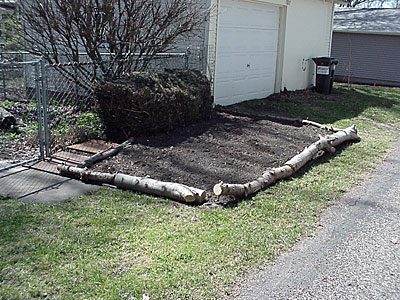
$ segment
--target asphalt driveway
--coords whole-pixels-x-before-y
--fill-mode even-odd
[[[375,299],[400,299],[400,142],[397,142],[394,151],[382,166],[377,169],[369,180],[343,197],[339,204],[329,209],[321,219],[321,229],[316,232],[315,236],[304,240],[295,246],[293,250],[283,255],[273,264],[267,265],[263,271],[251,272],[239,290],[240,295],[237,299],[245,300],[254,299],[364,299],[370,300]]]

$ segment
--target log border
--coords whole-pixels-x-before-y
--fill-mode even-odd
[[[347,141],[359,141],[360,137],[358,136],[356,126],[353,125],[343,130],[339,130],[333,134],[324,137],[320,136],[320,139],[292,158],[281,167],[269,169],[261,176],[255,180],[244,184],[228,184],[221,182],[214,186],[213,191],[216,196],[227,195],[231,195],[240,198],[245,198],[263,189],[281,179],[290,177],[308,162],[321,150],[331,153],[335,153],[336,151],[335,147]],[[317,123],[313,122],[314,124],[321,125]]]
[[[132,190],[165,197],[188,203],[203,204],[206,200],[206,191],[204,190],[173,182],[165,182],[145,177],[138,177],[120,173],[114,174],[89,171],[87,167],[91,166],[97,162],[117,154],[127,145],[132,143],[134,139],[131,138],[115,148],[111,148],[96,154],[81,163],[76,167],[62,165],[58,165],[57,170],[62,174],[74,177],[84,181],[88,181],[103,184],[110,184],[122,189]],[[284,164],[280,167],[267,169],[260,177],[253,181],[242,184],[229,184],[222,182],[214,185],[213,191],[216,196],[227,195],[234,196],[237,198],[245,198],[263,189],[281,179],[290,177],[312,159],[320,151],[333,153],[337,152],[335,147],[347,141],[360,141],[355,124],[343,130],[317,123],[312,121],[286,118],[273,116],[273,118],[278,118],[282,121],[313,126],[330,131],[334,133],[320,138]]]
[[[177,183],[159,181],[157,180],[145,177],[138,177],[119,173],[115,174],[96,172],[90,171],[86,169],[77,167],[62,165],[58,165],[57,170],[62,174],[73,177],[85,182],[86,181],[104,184],[108,184],[116,186],[118,188],[162,196],[187,203],[192,203],[201,204],[205,202],[206,195],[206,191],[185,185]]]

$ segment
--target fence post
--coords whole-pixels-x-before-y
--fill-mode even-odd
[[[47,83],[47,79],[48,79],[46,71],[45,61],[42,57],[40,61],[41,67],[41,81],[42,99],[43,113],[44,131],[44,135],[45,149],[46,157],[50,157],[49,144],[49,138],[48,117],[48,105]]]
[[[189,69],[189,56],[191,52],[190,49],[190,47],[187,47],[185,54],[185,68],[188,69]]]
[[[206,73],[207,70],[206,65],[205,55],[206,51],[204,47],[202,48],[200,48],[199,55],[200,65],[200,69],[202,72]]]
[[[44,159],[43,144],[43,139],[42,118],[42,112],[41,97],[39,81],[39,69],[38,62],[36,62],[32,65],[34,65],[35,75],[35,89],[37,101],[37,109],[38,125],[39,145],[39,149],[40,153],[39,158],[43,160]]]
[[[78,102],[78,76],[77,67],[77,63],[73,62],[72,65],[73,65],[74,77],[74,96],[75,104],[79,103]]]
[[[93,104],[95,92],[95,87],[97,80],[97,65],[94,63],[92,64],[93,68],[93,72],[91,82],[90,93],[91,93],[90,97],[92,98],[90,100]],[[102,74],[100,74],[99,77],[102,76],[102,79],[104,79],[104,73]],[[88,102],[87,99],[85,104],[86,106]]]
[[[4,99],[3,100],[5,101],[7,96],[6,95],[6,85],[5,70],[6,69],[2,68],[2,76],[3,92]],[[3,52],[1,52],[1,56],[0,58],[2,63],[3,61]]]

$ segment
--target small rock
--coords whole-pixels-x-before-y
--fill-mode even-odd
[[[400,239],[396,238],[393,238],[391,241],[391,243],[396,244],[400,244]]]

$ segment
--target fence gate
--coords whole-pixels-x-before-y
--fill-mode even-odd
[[[0,171],[21,165],[33,166],[46,166],[46,162],[56,163],[62,154],[63,162],[70,162],[71,156],[75,155],[72,160],[78,160],[78,153],[62,153],[69,145],[96,138],[96,134],[100,134],[101,130],[96,130],[97,115],[93,113],[94,93],[95,83],[104,80],[105,76],[97,64],[93,63],[85,54],[81,54],[79,63],[65,61],[57,64],[49,64],[44,60],[26,53],[16,52],[0,52],[0,105],[16,117],[19,125],[5,131],[0,128]],[[193,47],[182,53],[160,53],[153,57],[146,70],[148,72],[161,72],[167,69],[194,69],[204,71],[205,67],[202,48]],[[40,168],[49,171],[56,171],[54,165],[52,169]],[[131,65],[127,59],[127,67]],[[105,53],[105,59],[110,55]],[[110,65],[111,70],[116,66]],[[139,62],[142,58],[137,58]]]
[[[25,55],[17,52],[1,53],[0,71],[1,83],[0,106],[9,112],[17,119],[17,125],[7,129],[0,130],[0,171],[23,165],[28,165],[36,161],[43,160],[49,155],[49,134],[47,121],[46,92],[46,79],[43,73],[45,65],[43,60],[35,60],[25,61]]]

